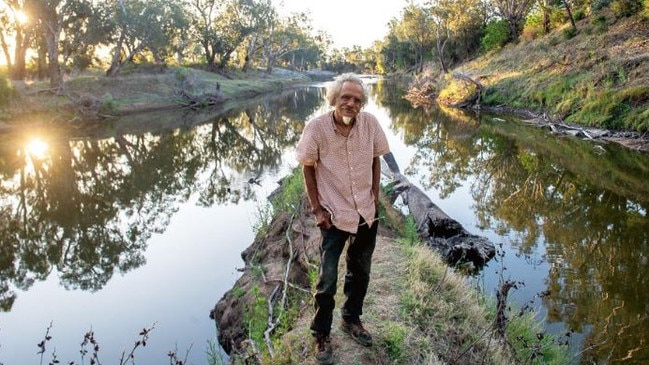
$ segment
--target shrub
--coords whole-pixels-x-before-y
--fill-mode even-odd
[[[611,1],[609,0],[595,0],[591,3],[590,7],[592,11],[597,11],[609,6]]]
[[[641,11],[643,6],[641,0],[614,0],[611,4],[611,10],[617,19],[618,18],[629,17]]]
[[[563,30],[563,35],[566,40],[570,39],[576,36],[577,32],[577,29],[572,27],[568,27]]]
[[[599,15],[592,20],[592,23],[600,33],[606,32],[608,28],[608,25],[607,20],[605,15]]]
[[[14,91],[10,81],[4,73],[0,73],[0,108],[4,108],[8,106],[12,96],[13,96]]]
[[[488,51],[501,48],[509,41],[509,26],[507,21],[503,19],[500,20],[492,21],[488,23],[486,27],[485,34],[481,40],[481,46],[484,51]]]
[[[582,20],[586,18],[586,13],[583,9],[579,9],[574,12],[574,20],[577,21]]]

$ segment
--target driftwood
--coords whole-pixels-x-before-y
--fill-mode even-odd
[[[450,217],[431,201],[429,197],[420,189],[409,182],[407,178],[401,174],[393,155],[389,153],[382,157],[387,167],[381,170],[393,180],[393,202],[400,194],[416,224],[418,233],[423,240],[432,248],[439,252],[449,265],[471,265],[476,269],[484,266],[489,260],[495,256],[495,246],[488,239],[470,233],[458,222]]]
[[[215,93],[207,93],[200,95],[192,95],[184,90],[180,90],[176,92],[177,102],[181,107],[185,107],[193,109],[198,109],[206,107],[218,105],[226,101],[225,97],[219,89],[218,87]]]

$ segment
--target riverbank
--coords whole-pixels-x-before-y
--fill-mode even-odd
[[[406,217],[392,205],[390,197],[381,196],[381,221],[373,263],[372,276],[363,317],[365,325],[374,335],[374,346],[370,348],[361,347],[347,337],[338,327],[340,320],[339,311],[335,311],[332,339],[337,364],[466,364],[567,363],[563,349],[551,336],[538,336],[542,331],[530,311],[517,315],[496,310],[496,304],[487,300],[466,282],[466,278],[447,265],[430,247],[421,243],[415,221]],[[240,277],[231,290],[225,293],[210,315],[217,323],[219,341],[230,355],[230,364],[315,364],[309,323],[313,315],[311,294],[317,275],[319,233],[303,192],[301,174],[296,173],[282,181],[281,188],[271,198],[275,213],[259,230],[253,243],[242,254],[245,264]],[[343,281],[345,260],[341,260],[339,283]],[[336,303],[344,301],[340,285]],[[505,323],[496,319],[508,317]]]
[[[649,43],[646,39],[649,29],[649,20],[638,15],[618,18],[606,7],[579,19],[573,32],[569,24],[544,35],[523,35],[519,41],[482,55],[457,66],[447,74],[442,74],[436,62],[432,62],[417,76],[410,95],[420,103],[433,102],[461,107],[480,112],[515,114],[557,135],[569,135],[602,144],[613,142],[634,150],[649,152]]]
[[[32,123],[34,115],[46,115],[47,123],[54,121],[63,124],[71,122],[81,125],[131,115],[164,110],[227,105],[233,107],[237,104],[259,95],[275,93],[323,78],[329,78],[333,75],[329,73],[305,73],[276,68],[270,73],[259,71],[244,72],[233,70],[217,73],[182,67],[154,67],[138,66],[131,71],[115,77],[106,77],[102,71],[87,72],[67,77],[61,90],[51,90],[47,81],[27,82],[29,81],[12,82],[12,86],[15,91],[8,108],[4,111],[2,119],[6,120],[5,127],[18,124]]]

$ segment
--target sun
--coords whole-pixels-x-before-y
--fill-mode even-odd
[[[14,12],[14,16],[16,20],[19,24],[26,24],[29,20],[29,19],[28,15],[24,12],[20,10]]]
[[[26,149],[30,156],[35,159],[44,159],[47,155],[48,148],[48,144],[44,141],[38,138],[34,138],[29,141],[26,146]]]

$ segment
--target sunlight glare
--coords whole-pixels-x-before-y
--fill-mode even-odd
[[[21,11],[17,11],[13,14],[15,14],[15,18],[18,23],[21,24],[26,24],[29,20],[29,18],[25,12]]]
[[[32,158],[39,159],[43,159],[47,156],[48,144],[42,140],[37,138],[34,138],[28,142],[26,149]]]

